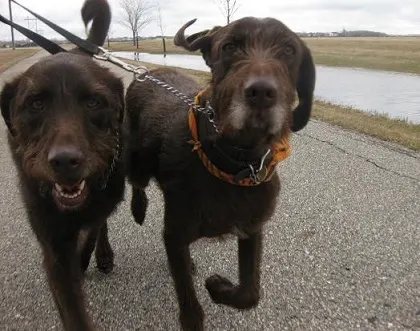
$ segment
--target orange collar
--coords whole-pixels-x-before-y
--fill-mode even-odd
[[[291,152],[289,142],[289,137],[287,136],[276,142],[271,146],[271,150],[267,152],[266,157],[262,158],[259,169],[254,169],[250,164],[249,167],[244,169],[237,174],[230,174],[223,171],[218,168],[213,164],[204,151],[199,140],[196,114],[192,106],[188,113],[188,121],[192,139],[188,143],[193,145],[192,151],[196,151],[206,169],[214,176],[226,182],[241,186],[255,186],[261,183],[270,181],[275,170],[277,164],[289,156]],[[195,104],[199,104],[199,98],[206,90],[202,90],[195,96],[194,101]]]

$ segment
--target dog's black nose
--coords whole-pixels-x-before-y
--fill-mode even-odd
[[[261,78],[253,81],[250,85],[245,88],[245,96],[248,103],[251,107],[262,108],[268,108],[272,106],[276,103],[277,93],[274,83],[267,79]]]
[[[79,149],[74,146],[68,145],[63,146],[56,146],[52,147],[48,154],[48,161],[56,174],[61,177],[69,178],[76,177],[80,174],[80,170],[83,163],[85,159],[84,155]]]

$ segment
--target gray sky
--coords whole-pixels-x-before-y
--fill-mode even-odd
[[[365,29],[378,31],[393,34],[407,34],[420,33],[420,0],[237,0],[240,5],[234,17],[253,16],[261,17],[272,16],[282,21],[296,32],[308,32],[313,31],[324,32],[341,31],[343,27],[347,30]],[[186,33],[194,32],[214,26],[224,24],[225,20],[214,0],[159,0],[163,17],[165,34],[173,35],[182,24],[193,18],[198,18],[197,22]],[[84,0],[19,0],[22,4],[78,35],[84,36],[84,30],[80,15],[80,9]],[[121,15],[121,9],[118,4],[120,0],[109,0],[113,11],[113,21],[111,27],[111,37],[130,36],[130,31],[117,23]],[[14,21],[28,28],[28,23],[25,18],[32,17],[15,5],[13,5]],[[158,24],[154,21],[139,34],[143,36],[160,35]],[[10,28],[0,22],[0,40],[10,39]],[[38,21],[38,27],[46,37],[53,37],[58,35]],[[8,0],[0,0],[0,12],[8,17]],[[32,21],[30,28],[35,30],[35,25]]]

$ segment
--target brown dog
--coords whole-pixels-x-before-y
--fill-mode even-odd
[[[94,329],[85,309],[82,287],[83,272],[88,266],[91,255],[96,246],[96,259],[99,270],[108,274],[112,269],[114,256],[108,240],[107,219],[122,199],[125,185],[123,166],[119,158],[122,146],[119,140],[124,110],[124,89],[122,81],[77,49],[44,58],[15,79],[5,85],[1,93],[1,111],[9,132],[8,141],[19,174],[21,190],[31,226],[42,248],[45,268],[51,290],[65,329],[75,331]],[[82,16],[85,24],[93,20],[88,40],[102,46],[108,31],[111,15],[108,3],[103,0],[87,0],[82,9]]]
[[[184,32],[195,20],[189,22],[180,29],[175,38],[175,44],[191,51],[200,50],[212,74],[210,84],[196,99],[205,110],[189,110],[182,100],[151,81],[131,83],[126,95],[127,118],[126,163],[128,177],[133,186],[132,212],[138,224],[143,222],[147,201],[144,189],[154,176],[163,192],[165,201],[165,217],[164,240],[169,263],[178,298],[181,324],[184,330],[203,330],[203,313],[193,286],[189,245],[201,237],[214,237],[229,233],[238,235],[239,257],[239,284],[235,285],[227,279],[215,274],[206,280],[206,287],[213,301],[241,309],[255,307],[259,300],[263,224],[269,220],[275,209],[280,183],[274,166],[289,153],[288,138],[291,131],[302,130],[310,118],[315,80],[315,70],[310,51],[298,37],[282,23],[272,18],[259,19],[247,17],[225,26],[194,34],[185,39]],[[148,74],[193,97],[200,91],[199,86],[191,79],[171,69],[156,69]],[[299,98],[299,105],[293,110],[296,91]],[[214,113],[206,114],[210,109],[207,104],[212,106]]]

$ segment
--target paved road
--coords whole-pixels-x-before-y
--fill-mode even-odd
[[[193,254],[198,270],[196,281],[199,298],[205,311],[207,330],[420,330],[420,155],[361,135],[348,132],[318,121],[311,121],[308,127],[293,137],[293,155],[279,166],[283,183],[283,189],[275,216],[265,229],[265,247],[262,270],[263,299],[257,309],[247,312],[239,312],[212,303],[203,286],[205,278],[216,272],[237,278],[235,241],[214,242],[202,241],[193,245]],[[150,206],[145,224],[142,228],[133,222],[127,204],[131,193],[112,218],[110,235],[116,254],[116,269],[110,276],[102,276],[93,266],[89,268],[85,285],[90,309],[96,322],[105,330],[178,330],[176,303],[161,236],[162,212],[162,198],[156,186],[149,188]],[[0,268],[0,330],[60,330],[61,326],[41,269],[39,248],[29,228],[17,188],[16,174],[6,145],[5,128],[1,121],[0,140]],[[14,67],[0,76],[0,80],[8,79],[44,54],[40,53]],[[115,70],[129,82],[132,76]]]

